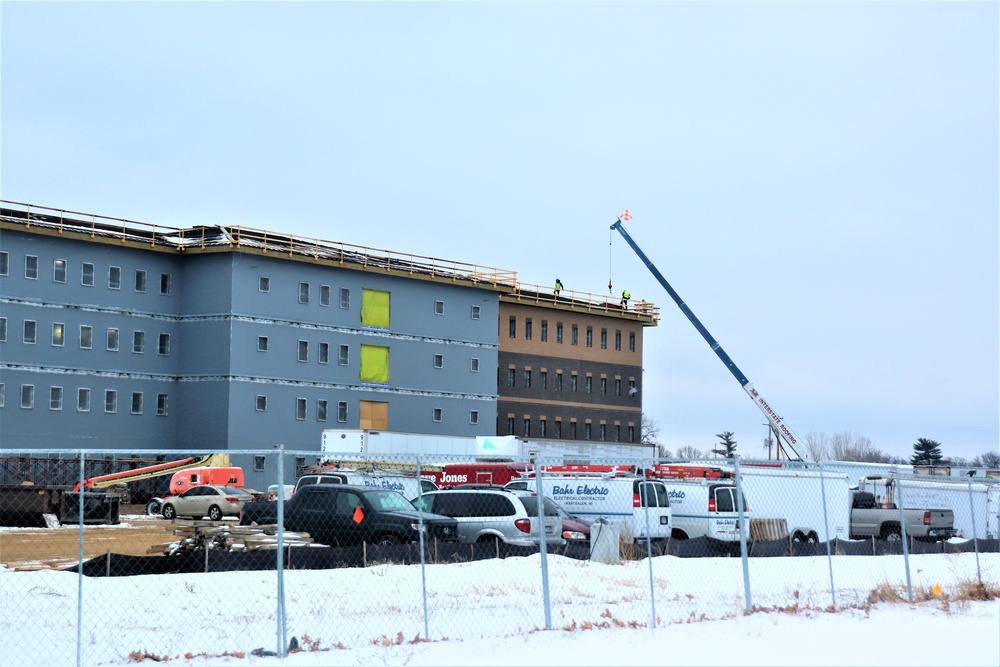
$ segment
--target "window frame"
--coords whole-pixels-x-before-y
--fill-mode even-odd
[[[66,327],[65,323],[59,322],[52,322],[51,343],[52,346],[61,347],[65,347],[65,331]]]
[[[321,341],[322,342],[318,342],[317,353],[317,362],[320,364],[329,364],[329,343]]]
[[[23,409],[34,409],[35,386],[32,384],[21,384],[20,394],[20,407]]]
[[[50,386],[49,409],[51,411],[62,411],[63,407],[63,387],[59,386]]]
[[[68,264],[67,260],[58,258],[53,258],[53,282],[58,283],[66,283],[68,270]]]
[[[161,272],[160,277],[160,289],[159,294],[165,296],[169,296],[172,291],[172,279],[170,273],[165,273]]]
[[[258,276],[258,291],[262,293],[268,293],[270,289],[270,282],[268,276]]]
[[[133,391],[131,394],[131,398],[130,413],[133,415],[143,415],[143,392],[139,391]]]
[[[346,423],[348,418],[348,405],[347,401],[338,401],[337,410],[337,423]]]
[[[349,345],[345,344],[340,344],[338,352],[338,365],[343,366],[349,366]]]
[[[91,408],[91,402],[92,394],[90,388],[82,387],[78,389],[77,412],[90,412]]]
[[[307,340],[297,340],[297,348],[296,357],[298,362],[307,363],[309,351],[308,350],[309,345]]]
[[[339,308],[346,310],[350,308],[350,288],[339,288]]]
[[[122,270],[120,266],[109,266],[108,277],[108,289],[117,290],[121,290],[121,276]]]
[[[322,284],[321,283],[319,293],[319,305],[323,307],[329,307],[331,303],[331,286]]]
[[[38,280],[38,256],[34,255],[25,255],[24,278],[30,280]]]
[[[81,263],[81,286],[86,286],[90,287],[94,286],[95,282],[96,269],[94,263],[86,262]]]
[[[137,293],[145,293],[147,289],[147,271],[140,269],[134,269],[134,291]]]
[[[145,332],[140,330],[133,330],[133,339],[132,350],[133,354],[144,354],[145,348]]]
[[[308,410],[308,399],[297,396],[295,404],[295,417],[296,421],[305,421]]]
[[[479,320],[481,317],[481,307],[478,305],[471,305],[470,318],[473,320]]]
[[[301,280],[298,284],[298,304],[309,304],[309,296],[310,286],[308,282],[301,282]]]
[[[113,389],[105,389],[104,410],[105,414],[117,414],[117,390]]]
[[[328,399],[317,399],[316,420],[320,422],[328,422]]]
[[[168,333],[162,332],[158,334],[157,351],[159,356],[170,356],[170,334]]]
[[[434,354],[432,364],[433,364],[433,368],[438,369],[443,369],[443,354]]]
[[[434,314],[437,316],[444,316],[444,300],[435,300],[434,305]]]
[[[267,412],[267,395],[255,395],[255,412]]]
[[[269,345],[269,340],[268,336],[258,335],[257,338],[257,351],[267,353]]]
[[[157,393],[157,405],[156,416],[168,416],[168,394],[164,393]]]
[[[23,321],[22,334],[22,343],[24,344],[33,345],[37,343],[37,321],[27,319]],[[29,334],[29,329],[30,331],[30,337]]]

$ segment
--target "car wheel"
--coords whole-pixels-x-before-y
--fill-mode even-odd
[[[676,540],[685,540],[689,539],[687,534],[683,531],[678,529],[672,529],[671,539]]]
[[[815,533],[810,532],[806,537],[805,542],[807,543],[814,544],[819,542],[818,537]]]
[[[801,543],[806,541],[805,536],[801,532],[797,531],[792,534],[792,542]]]
[[[216,505],[211,505],[208,511],[208,516],[210,520],[217,521],[221,520],[223,515],[221,509]]]
[[[157,500],[151,500],[147,505],[147,515],[152,516],[160,516],[162,509],[161,503]]]
[[[391,534],[386,534],[381,536],[377,539],[376,544],[380,546],[387,546],[399,544],[401,542],[398,536]]]
[[[162,514],[164,518],[170,520],[175,519],[177,515],[176,510],[173,505],[169,504],[163,506]]]
[[[889,542],[897,542],[902,540],[901,536],[900,529],[895,527],[884,529],[882,539]]]

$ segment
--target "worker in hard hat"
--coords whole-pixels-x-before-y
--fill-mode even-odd
[[[621,298],[621,306],[623,310],[626,310],[628,306],[628,302],[630,298],[630,294],[627,289],[623,290]]]
[[[555,282],[554,293],[555,296],[559,296],[560,293],[563,288],[563,284],[559,278],[557,278]]]

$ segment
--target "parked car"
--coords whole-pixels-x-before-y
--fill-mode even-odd
[[[294,488],[293,494],[305,486],[320,484],[346,484],[397,491],[404,495],[408,499],[416,497],[422,493],[439,489],[437,485],[428,480],[389,471],[359,471],[347,469],[340,469],[319,473],[314,473],[303,475],[298,479]]]
[[[244,505],[252,502],[254,498],[253,494],[242,488],[227,486],[204,485],[193,487],[181,494],[164,499],[162,506],[162,516],[167,519],[173,519],[179,516],[188,516],[198,519],[206,516],[215,521],[221,520],[225,516],[238,516]]]
[[[570,543],[583,544],[589,544],[591,528],[592,522],[573,515],[556,502],[557,509],[562,520],[562,537]]]
[[[311,484],[302,487],[283,505],[284,529],[291,531],[308,533],[316,542],[332,546],[345,546],[363,543],[386,545],[412,542],[419,540],[421,521],[427,538],[453,542],[457,541],[458,527],[454,519],[429,513],[421,514],[400,492],[354,485],[334,484]],[[271,524],[277,522],[277,501],[247,503],[240,515],[240,525]]]
[[[489,542],[499,540],[512,545],[529,546],[539,546],[541,538],[538,517],[538,495],[521,495],[501,489],[454,489],[426,493],[413,501],[415,506],[425,511],[454,518],[458,524],[459,541],[463,543]],[[545,530],[546,544],[565,544],[562,534],[562,521],[555,503],[548,498],[544,498]]]

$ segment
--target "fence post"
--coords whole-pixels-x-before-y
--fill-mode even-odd
[[[547,547],[545,533],[544,495],[541,472],[540,455],[535,456],[535,471],[540,541],[539,545],[540,549],[542,581],[544,614],[546,630],[551,630],[551,611],[549,593],[549,586],[547,562]]]
[[[424,620],[424,639],[429,641],[429,627],[427,601],[426,578],[426,567],[424,551],[425,547],[425,541],[423,515],[421,464],[421,457],[417,453],[416,460],[416,469],[418,492],[418,502],[419,543],[421,570],[423,614]]]
[[[737,505],[739,517],[737,529],[740,537],[740,544],[742,567],[744,583],[745,607],[746,614],[749,614],[752,610],[752,599],[750,585],[746,535],[750,531],[746,521],[745,506],[744,508],[739,456],[734,458],[736,485]],[[743,528],[747,528],[746,532]]]
[[[286,631],[284,579],[284,449],[283,444],[278,444],[277,475],[278,481],[277,504],[277,552],[276,556],[277,584],[276,630],[277,652],[278,656],[284,658],[287,650]]]
[[[829,531],[828,512],[827,501],[825,491],[825,476],[822,462],[819,462],[819,467],[821,486],[821,494],[823,506],[824,522],[824,528],[826,540],[826,547],[828,562],[828,566],[831,589],[831,596],[833,609],[836,610],[836,600],[831,551],[832,550],[831,537]]]
[[[650,503],[650,496],[657,502],[657,508],[659,500],[655,490],[655,486],[647,481],[643,478],[640,482],[640,488],[644,489],[645,493],[640,492],[640,497],[643,501],[646,535],[647,559],[649,578],[650,596],[652,620],[651,627],[653,628],[657,627],[657,618],[655,600],[655,592],[652,559],[652,533],[650,524],[648,511]],[[650,468],[655,467],[655,460]]]
[[[907,534],[905,516],[903,508],[902,487],[902,481],[899,476],[898,468],[894,468],[894,480],[896,488],[895,498],[900,518],[900,534],[902,545],[904,560],[909,601],[913,602],[913,596],[909,557],[908,532]]]
[[[83,577],[82,568],[84,553],[84,507],[85,455],[83,450],[80,450],[80,463],[78,509],[79,542],[78,547],[78,588],[77,611],[77,645],[76,666],[80,667],[82,663],[82,630],[83,614],[82,610],[83,600]]]
[[[968,479],[969,498],[974,546],[976,559],[977,578],[981,588],[983,586],[980,565],[978,542],[978,533],[975,518],[975,507],[971,482],[971,479]]]

